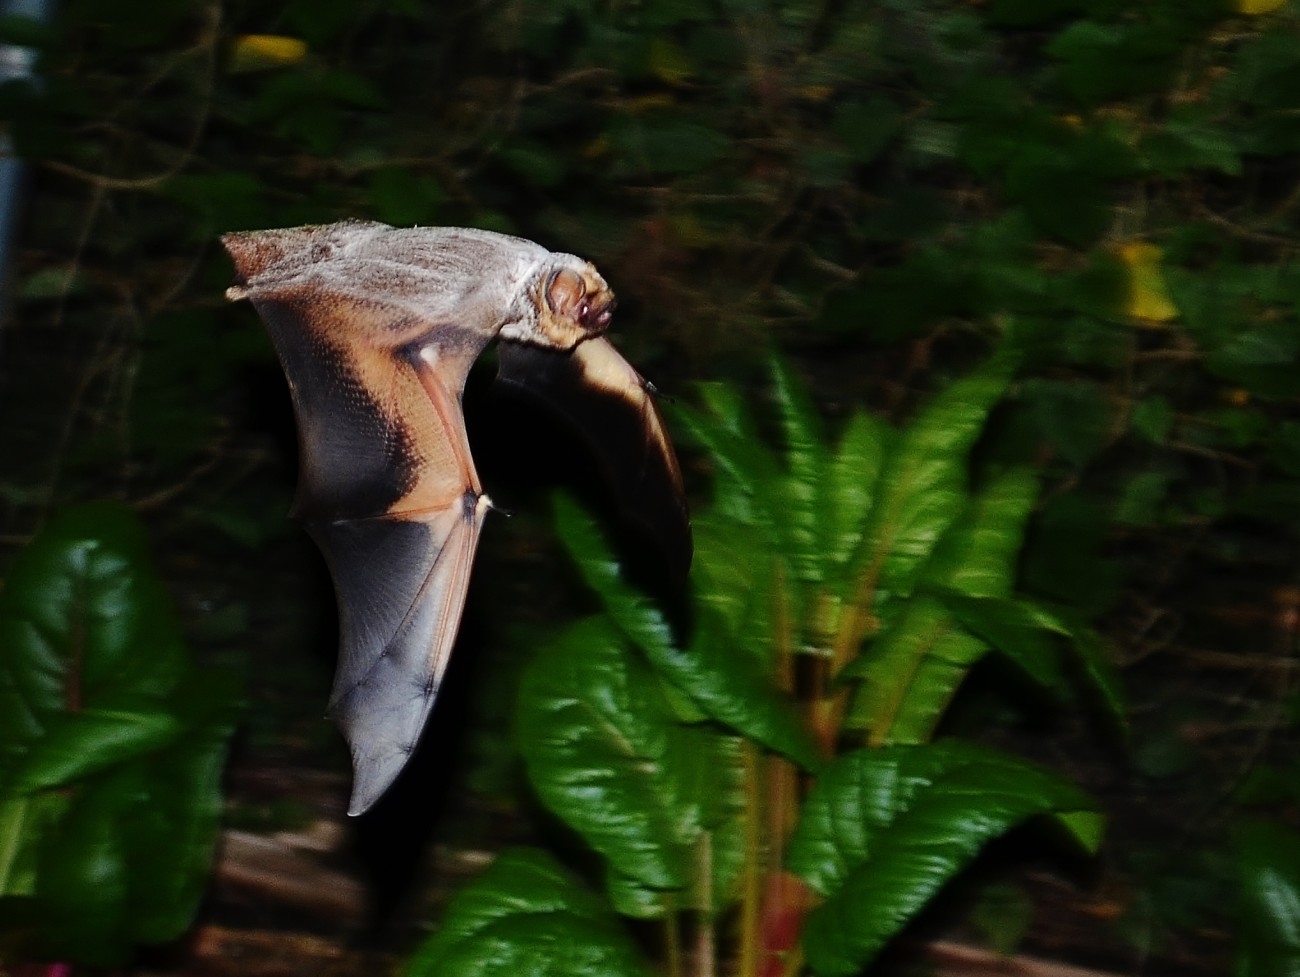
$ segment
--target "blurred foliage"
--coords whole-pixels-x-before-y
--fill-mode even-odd
[[[1133,763],[1120,772],[1086,734],[1071,757],[1135,843],[1116,857],[1121,925],[1139,915],[1140,948],[1193,962],[1225,951],[1200,939],[1228,903],[1232,871],[1201,878],[1195,920],[1162,916],[1148,864],[1175,875],[1196,861],[1136,851],[1144,844],[1231,851],[1227,830],[1250,785],[1285,767],[1296,742],[1295,637],[1300,615],[1296,551],[1300,493],[1300,333],[1295,230],[1300,170],[1300,11],[1277,0],[986,0],[631,2],[512,0],[447,7],[408,0],[287,0],[281,3],[67,0],[50,28],[5,17],[0,37],[39,47],[41,83],[0,86],[0,115],[32,169],[3,348],[3,534],[21,542],[62,502],[108,494],[133,504],[168,539],[200,540],[196,556],[171,568],[195,582],[185,611],[214,629],[214,648],[251,640],[302,648],[325,611],[268,609],[248,591],[287,592],[246,579],[268,567],[304,565],[283,520],[292,472],[282,392],[268,346],[251,316],[220,301],[229,272],[213,241],[219,231],[366,216],[397,223],[468,224],[511,231],[596,259],[622,299],[615,335],[630,359],[671,392],[689,375],[753,385],[760,353],[779,345],[810,378],[818,406],[837,421],[864,406],[895,419],[1007,339],[1020,351],[1020,371],[979,450],[993,461],[1035,469],[1045,489],[1028,522],[1022,581],[1035,596],[1083,608],[1110,638],[1133,698]],[[243,587],[213,579],[220,560],[238,565]],[[279,689],[288,655],[260,667]],[[1249,801],[1285,815],[1291,800]]]
[[[137,945],[173,942],[189,927],[204,893],[216,838],[222,768],[241,703],[233,676],[192,664],[161,584],[148,558],[141,529],[129,512],[113,505],[86,505],[56,517],[15,564],[0,598],[0,927],[0,965],[38,959],[65,960],[96,967],[118,967],[130,960]]]
[[[860,972],[984,846],[1034,816],[1049,815],[1088,851],[1098,846],[1102,819],[1086,794],[1054,773],[999,751],[957,739],[935,739],[937,724],[976,662],[996,649],[1052,692],[1061,685],[1056,652],[1044,631],[1063,632],[1088,649],[1090,634],[1062,626],[1059,615],[1014,594],[1015,565],[1038,486],[1023,469],[990,472],[980,493],[967,489],[970,451],[1010,377],[1006,356],[936,396],[902,431],[857,411],[832,443],[803,388],[780,361],[773,363],[780,452],[765,447],[755,418],[724,384],[704,387],[709,413],[684,412],[687,430],[706,446],[716,472],[712,506],[697,518],[691,625],[679,636],[665,610],[629,582],[591,519],[567,499],[557,503],[558,531],[603,610],[564,629],[527,667],[516,724],[529,779],[543,803],[601,857],[604,905],[540,851],[509,854],[453,899],[446,924],[413,956],[410,975],[511,974],[526,960],[600,961],[602,973],[645,974],[610,913],[662,923],[662,973],[712,974],[728,968],[743,977],[805,973],[844,977]],[[1105,666],[1093,658],[1095,679],[1114,708],[1120,706]],[[683,951],[683,933],[697,933],[693,952]]]
[[[1269,822],[1254,822],[1241,826],[1234,834],[1238,871],[1239,926],[1236,977],[1249,977],[1293,973],[1300,969],[1300,857],[1300,834]]]

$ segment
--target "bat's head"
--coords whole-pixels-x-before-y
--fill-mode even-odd
[[[608,329],[616,302],[613,292],[592,264],[568,255],[555,255],[556,261],[543,271],[532,286],[530,297],[532,306],[536,312],[532,341],[568,351],[584,340],[601,334]]]

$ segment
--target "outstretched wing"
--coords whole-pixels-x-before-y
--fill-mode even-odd
[[[500,332],[502,377],[547,397],[593,439],[628,512],[643,521],[661,541],[678,576],[684,578],[691,559],[690,529],[678,466],[648,386],[600,334],[607,326],[614,296],[591,264],[518,238],[464,228],[394,228],[367,222],[345,223],[228,235],[222,239],[235,264],[238,282],[227,295],[252,301],[268,328],[291,389],[299,429],[300,475],[295,508],[322,550],[334,580],[340,613],[341,648],[330,710],[351,745],[355,772],[350,814],[365,811],[395,779],[413,750],[432,706],[456,637],[482,521],[488,506],[470,455],[460,403],[468,370],[488,342]]]
[[[299,429],[300,473],[295,509],[324,554],[335,585],[340,616],[341,643],[330,711],[350,744],[355,772],[350,814],[364,812],[394,780],[414,748],[435,699],[457,633],[482,520],[488,506],[469,452],[460,400],[469,367],[490,338],[491,331],[471,329],[445,315],[426,319],[412,314],[410,301],[397,302],[382,292],[333,288],[330,276],[305,274],[258,288],[257,248],[244,247],[245,235],[224,238],[244,285],[233,296],[250,298],[267,325],[291,389]]]

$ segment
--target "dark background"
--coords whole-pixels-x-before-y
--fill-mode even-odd
[[[1300,512],[1300,281],[1294,222],[1300,193],[1300,17],[1286,4],[1086,0],[716,2],[541,0],[445,5],[405,0],[290,0],[282,3],[74,0],[44,30],[0,20],[8,35],[39,47],[41,84],[0,87],[0,109],[28,170],[0,350],[0,533],[10,558],[56,508],[84,499],[117,498],[141,513],[196,652],[245,671],[251,704],[229,775],[228,824],[267,834],[341,820],[347,756],[323,714],[335,639],[329,582],[307,538],[286,519],[295,468],[292,413],[269,343],[251,311],[222,301],[231,273],[215,239],[222,231],[366,217],[397,224],[471,225],[516,233],[594,260],[620,296],[614,334],[623,353],[662,389],[690,403],[693,382],[725,379],[762,404],[769,351],[785,352],[833,425],[860,404],[896,422],[1010,336],[1025,356],[988,448],[1036,463],[1046,485],[1022,562],[1022,588],[1079,607],[1102,632],[1126,685],[1131,735],[1118,744],[1078,709],[996,725],[975,707],[968,722],[1002,745],[1047,761],[1099,796],[1112,822],[1103,854],[1064,877],[1035,867],[976,902],[974,931],[993,944],[1127,971],[1224,973],[1232,954],[1232,827],[1247,818],[1296,819],[1297,516]],[[368,958],[332,957],[303,933],[401,955],[454,872],[455,852],[490,850],[531,830],[506,729],[515,667],[570,599],[542,500],[553,485],[581,483],[582,448],[491,390],[487,364],[465,398],[483,483],[512,517],[489,522],[452,678],[416,767],[378,812],[327,845],[367,893],[344,923],[229,885],[214,898],[207,926],[284,933],[285,957],[359,973]],[[698,505],[708,500],[708,466],[688,453],[687,483]],[[277,35],[268,54],[248,35]]]

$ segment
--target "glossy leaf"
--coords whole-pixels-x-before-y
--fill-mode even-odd
[[[824,518],[826,526],[823,541],[826,561],[834,567],[842,567],[859,547],[867,515],[871,510],[882,467],[897,436],[897,431],[877,418],[860,410],[852,415],[826,468],[813,476],[824,484]]]
[[[817,763],[817,749],[810,733],[794,712],[793,705],[776,690],[764,664],[730,638],[716,613],[701,607],[689,647],[679,648],[662,610],[644,593],[630,586],[621,576],[619,568],[592,519],[564,497],[556,499],[556,521],[559,532],[586,582],[599,597],[612,621],[624,635],[642,650],[656,670],[688,695],[707,714],[810,768]]]
[[[115,506],[93,505],[71,511],[46,528],[20,558],[9,575],[0,602],[0,646],[6,650],[0,666],[7,678],[0,685],[0,742],[13,751],[14,744],[42,734],[53,717],[88,709],[131,712],[134,705],[164,696],[178,680],[184,666],[184,651],[164,593],[149,567],[144,537],[137,524]]]
[[[942,538],[924,571],[926,582],[976,596],[999,597],[1010,595],[1014,587],[1017,559],[1023,544],[1025,529],[1038,496],[1038,480],[1028,469],[1015,468],[996,475],[966,506],[961,517]]]
[[[1051,813],[1086,848],[1096,847],[1100,822],[1092,802],[1077,788],[1035,765],[969,744],[945,740],[935,744],[861,751],[840,757],[821,774],[810,793],[790,845],[788,864],[825,899],[808,917],[803,936],[804,951],[811,970],[825,977],[847,977],[863,969],[902,925],[966,865],[985,844],[1031,816]]]
[[[768,539],[751,526],[711,509],[694,517],[693,524],[696,552],[691,578],[694,597],[698,604],[716,614],[744,652],[763,670],[770,666],[772,625],[775,582],[784,564]],[[746,568],[745,574],[733,572],[738,565]]]
[[[939,600],[965,630],[978,637],[1011,661],[1044,689],[1059,693],[1064,690],[1064,679],[1059,666],[1059,654],[1042,622],[1041,617],[1033,607],[1011,599],[968,595],[952,591],[937,592]]]
[[[439,930],[415,951],[404,970],[405,977],[556,977],[576,973],[606,974],[610,977],[651,977],[652,972],[610,912],[581,882],[545,853],[529,849],[515,849],[502,853],[474,882],[459,891],[445,912]]]
[[[880,588],[906,595],[911,592],[923,565],[943,533],[961,513],[966,501],[967,455],[980,434],[989,411],[1001,395],[1010,376],[1010,363],[1004,359],[993,361],[982,370],[955,383],[932,400],[901,433],[881,475],[880,486],[864,534],[865,545],[858,558],[859,574],[876,575]]]
[[[647,666],[625,652],[623,636],[602,618],[586,620],[565,632],[533,661],[523,677],[518,718],[520,745],[532,782],[545,804],[577,831],[620,872],[654,889],[684,889],[691,878],[691,846],[700,815],[683,804],[682,781],[686,775],[680,731]]]
[[[970,668],[990,650],[988,645],[959,626],[951,612],[939,601],[926,595],[911,598],[854,663],[845,668],[845,676],[861,679],[846,723],[852,728],[869,730],[869,743],[923,743],[931,737],[938,722]]]
[[[826,508],[823,489],[823,480],[828,460],[820,421],[803,385],[797,380],[788,363],[780,358],[773,358],[771,365],[773,380],[772,388],[783,433],[785,466],[784,476],[776,483],[779,487],[780,511],[773,514],[775,525],[779,527],[785,542],[784,547],[797,580],[803,583],[821,583],[824,578],[823,564],[825,557],[821,524]]]
[[[1237,862],[1237,977],[1269,977],[1300,972],[1300,836],[1283,826],[1267,822],[1255,822],[1239,827],[1233,839]]]
[[[196,669],[188,661],[163,591],[149,564],[140,527],[125,510],[106,504],[75,509],[52,521],[15,564],[0,600],[0,795],[5,795],[0,890],[35,921],[33,938],[40,954],[103,967],[124,964],[137,944],[166,942],[180,935],[193,917],[206,882],[220,811],[219,777],[241,698],[233,681],[222,673]]]
[[[687,727],[677,745],[685,775],[682,780],[681,803],[699,812],[700,822],[692,843],[693,873],[687,889],[680,891],[653,890],[610,866],[606,874],[606,890],[614,908],[625,917],[652,919],[689,908],[717,914],[731,905],[744,863],[744,768],[740,757],[741,741],[706,726]]]
[[[769,497],[779,470],[734,389],[717,383],[700,385],[699,392],[709,413],[703,414],[679,404],[673,412],[688,435],[703,446],[718,469],[719,479],[718,503],[728,515],[754,525],[768,525],[773,515],[773,500]]]

